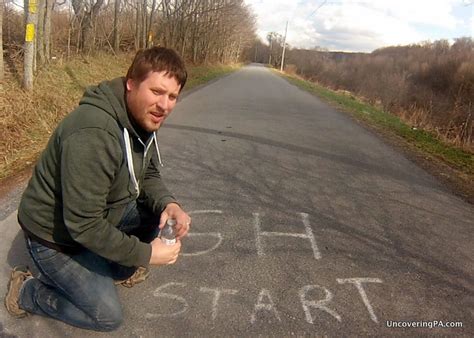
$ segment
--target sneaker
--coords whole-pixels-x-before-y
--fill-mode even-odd
[[[149,269],[147,268],[142,267],[138,267],[136,271],[134,272],[132,276],[131,276],[125,280],[119,281],[115,281],[115,284],[130,288],[137,284],[138,284],[146,280],[150,273]]]
[[[5,306],[8,312],[13,316],[19,318],[25,317],[28,313],[20,308],[18,303],[21,289],[27,279],[33,278],[31,273],[26,266],[17,266],[12,270],[11,275],[7,289],[7,293],[5,297]]]

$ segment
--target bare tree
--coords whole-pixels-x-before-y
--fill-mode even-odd
[[[147,23],[148,11],[147,0],[143,0],[141,4],[142,5],[141,16],[140,18],[141,22],[141,46],[146,49],[147,41]]]
[[[141,48],[145,48],[147,45],[147,32],[148,26],[147,22],[148,12],[147,0],[136,0],[134,7],[135,22],[134,43],[135,51]]]
[[[469,37],[456,39],[452,45],[446,40],[403,46],[395,46],[382,48],[369,53],[349,53],[324,51],[320,47],[309,50],[295,49],[288,52],[288,63],[293,65],[298,74],[328,87],[352,92],[370,103],[378,105],[386,111],[397,115],[404,121],[417,128],[434,131],[437,136],[470,150],[474,149],[474,120],[472,112],[474,105],[474,40]]]
[[[50,59],[48,52],[52,49],[48,43],[48,36],[57,43],[58,52],[63,46],[65,54],[70,55],[69,51],[88,53],[93,48],[99,50],[118,50],[119,45],[125,50],[145,48],[155,44],[176,49],[183,57],[196,63],[209,62],[235,62],[241,58],[246,47],[253,44],[255,35],[255,25],[253,17],[243,0],[72,0],[55,0],[64,2],[66,6],[56,5],[60,8],[54,12],[53,32],[48,34],[47,27],[49,22],[48,15],[51,11],[54,0],[35,0],[44,4],[44,14],[40,15],[43,21],[37,28],[44,38],[44,42],[38,41],[38,65]],[[13,28],[13,24],[7,24],[5,29]]]
[[[146,47],[150,47],[153,43],[151,27],[152,27],[154,16],[156,9],[156,0],[153,0],[149,15],[147,21],[146,29],[147,39]]]
[[[46,0],[45,12],[44,17],[44,24],[43,28],[44,36],[44,51],[46,63],[49,64],[51,60],[51,21],[53,9],[55,2],[55,0]],[[65,1],[62,2],[65,3]]]
[[[120,0],[115,0],[114,9],[114,13],[113,42],[113,48],[116,54],[119,50],[120,39],[119,32],[119,27],[118,20],[119,22],[120,4]]]
[[[52,12],[55,0],[37,0],[38,11],[37,16],[36,39],[36,43],[35,47],[37,54],[37,59],[40,66],[42,66],[49,63],[51,59],[51,22]]]
[[[36,38],[36,45],[35,47],[37,55],[37,60],[41,66],[46,63],[45,59],[44,40],[44,22],[45,16],[46,0],[38,0],[37,3],[37,8],[38,12],[37,15]]]
[[[162,0],[158,13],[160,24],[156,32],[162,45],[174,48],[195,62],[212,62],[217,61],[224,62],[235,61],[240,57],[243,47],[253,42],[255,29],[253,16],[249,12],[242,0]]]
[[[152,0],[150,7],[148,0],[141,0],[136,3],[134,10],[135,10],[135,39],[134,37],[136,51],[137,49],[149,47],[153,44],[153,25],[157,9],[160,5],[156,0]]]
[[[88,1],[84,0],[72,0],[72,4],[75,14],[79,17],[81,38],[80,41],[80,47],[84,53],[88,53],[93,50],[94,42],[94,38],[93,31],[95,20],[104,2],[104,0],[92,0]]]
[[[136,4],[135,11],[136,9],[135,16],[135,23],[136,21],[135,28],[135,34],[134,38],[135,50],[137,50],[141,48],[142,44],[142,37],[144,28],[143,27],[143,22],[142,17],[143,7],[141,2],[137,2]]]
[[[281,53],[283,46],[283,36],[280,34],[275,32],[271,32],[267,35],[267,39],[269,43],[270,48],[269,49],[269,56],[268,63],[271,65],[275,66],[279,66],[281,62]]]
[[[277,33],[271,32],[267,35],[267,39],[269,43],[269,55],[268,64],[271,64],[272,52],[273,46],[274,34],[276,34]]]
[[[3,23],[3,18],[4,4],[4,0],[0,0],[0,81],[3,80],[4,76],[4,70],[3,51],[3,37],[2,39],[3,33],[2,29]]]

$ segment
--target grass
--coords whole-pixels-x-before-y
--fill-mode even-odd
[[[474,154],[444,142],[430,132],[410,127],[398,117],[366,103],[351,95],[331,90],[315,83],[304,80],[293,75],[283,74],[280,73],[291,83],[309,92],[314,94],[328,102],[334,104],[353,115],[356,119],[361,120],[370,125],[378,129],[397,135],[413,146],[421,150],[424,154],[441,160],[451,167],[456,169],[469,176],[474,175]]]
[[[0,180],[8,177],[34,163],[42,150],[59,121],[76,106],[86,87],[107,79],[124,76],[134,55],[121,55],[117,57],[106,54],[99,54],[88,58],[77,57],[67,62],[58,60],[48,68],[38,72],[35,79],[34,89],[31,93],[22,90],[18,80],[14,75],[7,73],[4,81],[0,82],[0,133],[2,137],[0,141]],[[238,69],[240,65],[210,65],[188,66],[189,75],[185,90],[187,90]]]
[[[191,89],[197,86],[224,75],[234,71],[242,66],[239,64],[235,64],[225,65],[219,64],[214,66],[204,65],[196,66],[189,68],[189,78],[186,84],[186,89]]]

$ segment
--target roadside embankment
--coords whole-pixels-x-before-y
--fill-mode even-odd
[[[387,141],[403,150],[408,156],[432,174],[449,186],[453,192],[470,202],[474,204],[474,154],[468,151],[447,143],[437,137],[433,133],[411,126],[396,116],[365,102],[349,92],[332,90],[313,82],[307,81],[297,76],[279,72],[274,70],[296,86],[316,95],[327,102],[348,113],[359,122],[375,131]]]
[[[31,93],[23,91],[20,86],[21,78],[19,72],[14,70],[9,73],[4,81],[0,83],[0,132],[2,136],[0,140],[0,181],[33,164],[60,120],[76,106],[84,91],[87,86],[96,84],[104,80],[124,76],[133,57],[130,53],[115,57],[105,54],[99,54],[91,57],[77,57],[65,62],[58,60],[49,67],[38,72],[35,79],[34,89]],[[238,69],[241,65],[188,65],[189,76],[185,91]]]

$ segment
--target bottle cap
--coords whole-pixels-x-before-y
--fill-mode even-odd
[[[176,224],[176,220],[171,218],[168,218],[166,224],[169,226],[175,226]]]

